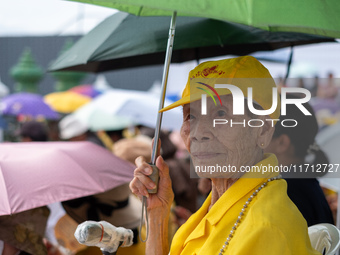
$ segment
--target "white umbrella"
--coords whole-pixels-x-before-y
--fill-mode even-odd
[[[107,122],[113,123],[115,119],[121,119],[121,123],[127,127],[129,123],[140,124],[148,127],[155,128],[159,101],[159,97],[153,93],[149,92],[130,90],[112,89],[99,96],[98,96],[89,103],[83,106],[73,113],[72,116],[89,126],[95,125],[93,119],[100,114],[108,117],[107,118]],[[182,110],[178,108],[163,114],[162,128],[168,130],[179,130],[182,123]],[[171,101],[165,99],[165,105],[168,105],[172,103]],[[125,118],[124,123],[122,118]]]
[[[96,79],[93,84],[95,88],[101,91],[106,91],[112,89],[112,88],[108,82],[106,78],[103,74],[99,74],[96,78]]]

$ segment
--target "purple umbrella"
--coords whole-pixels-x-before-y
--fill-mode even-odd
[[[1,101],[0,106],[0,110],[3,115],[12,115],[16,116],[21,115],[30,116],[34,118],[41,117],[47,119],[58,119],[59,117],[58,113],[53,110],[50,106],[45,103],[43,97],[37,94],[23,92],[21,93],[17,93],[4,97]]]
[[[340,110],[340,106],[338,102],[336,100],[319,98],[312,98],[310,101],[311,106],[312,106],[315,112],[317,112],[320,110],[327,109],[329,110],[334,114]]]
[[[86,85],[79,85],[74,87],[68,90],[73,92],[81,94],[89,97],[94,98],[99,95],[103,93],[92,85],[88,85],[88,84]]]

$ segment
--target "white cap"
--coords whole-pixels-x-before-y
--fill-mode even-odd
[[[66,116],[59,122],[60,138],[66,140],[83,134],[89,130],[88,126],[82,122],[73,115],[72,114]]]

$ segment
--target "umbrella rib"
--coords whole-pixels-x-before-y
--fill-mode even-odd
[[[140,16],[143,9],[143,6],[140,6],[137,16]]]
[[[70,159],[73,161],[74,161],[74,160],[67,152],[62,149],[59,150]],[[79,165],[78,165],[82,170],[83,173],[87,174],[89,173],[85,170],[84,169],[84,168]],[[100,185],[97,181],[93,180],[95,179],[90,179],[93,181],[93,184],[101,186]],[[103,189],[98,193],[102,192],[106,191]]]
[[[6,193],[1,195],[3,196],[5,195],[7,203],[7,207],[9,208],[10,214],[12,214],[12,210],[10,205],[8,193],[7,191],[5,179],[2,171],[1,170],[2,168],[0,163],[0,172],[2,179],[4,189],[4,193]]]

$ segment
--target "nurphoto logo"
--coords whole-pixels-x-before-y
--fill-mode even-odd
[[[245,111],[244,109],[245,103],[244,103],[247,98],[247,105],[250,112],[256,115],[263,116],[272,114],[276,110],[278,103],[278,94],[276,86],[272,88],[272,106],[268,109],[256,109],[253,104],[257,102],[253,98],[253,88],[248,86],[247,91],[248,97],[246,98],[242,90],[237,86],[230,84],[215,84],[214,87],[202,82],[197,82],[205,87],[195,87],[198,89],[202,90],[207,93],[201,95],[201,115],[207,115],[207,95],[209,95],[217,106],[217,103],[214,97],[216,96],[222,106],[222,102],[220,96],[215,89],[228,89],[233,98],[233,115],[244,115]],[[281,90],[281,115],[286,116],[286,109],[288,104],[293,104],[305,115],[311,115],[311,113],[302,105],[311,99],[311,95],[310,91],[304,88],[290,87],[283,87]],[[259,119],[252,119],[248,121],[248,126],[253,127],[260,127],[265,123]],[[286,127],[294,127],[298,124],[296,120],[292,119],[286,119],[281,122],[281,124]],[[213,126],[225,124],[229,123],[232,120],[222,119],[213,119]],[[299,93],[304,95],[304,97],[298,98],[287,98],[287,93]],[[271,122],[274,127],[275,121],[279,121],[279,119],[267,119],[265,120]],[[247,123],[243,122],[244,126]],[[259,123],[256,126],[255,123]],[[288,123],[294,123],[289,125]]]

